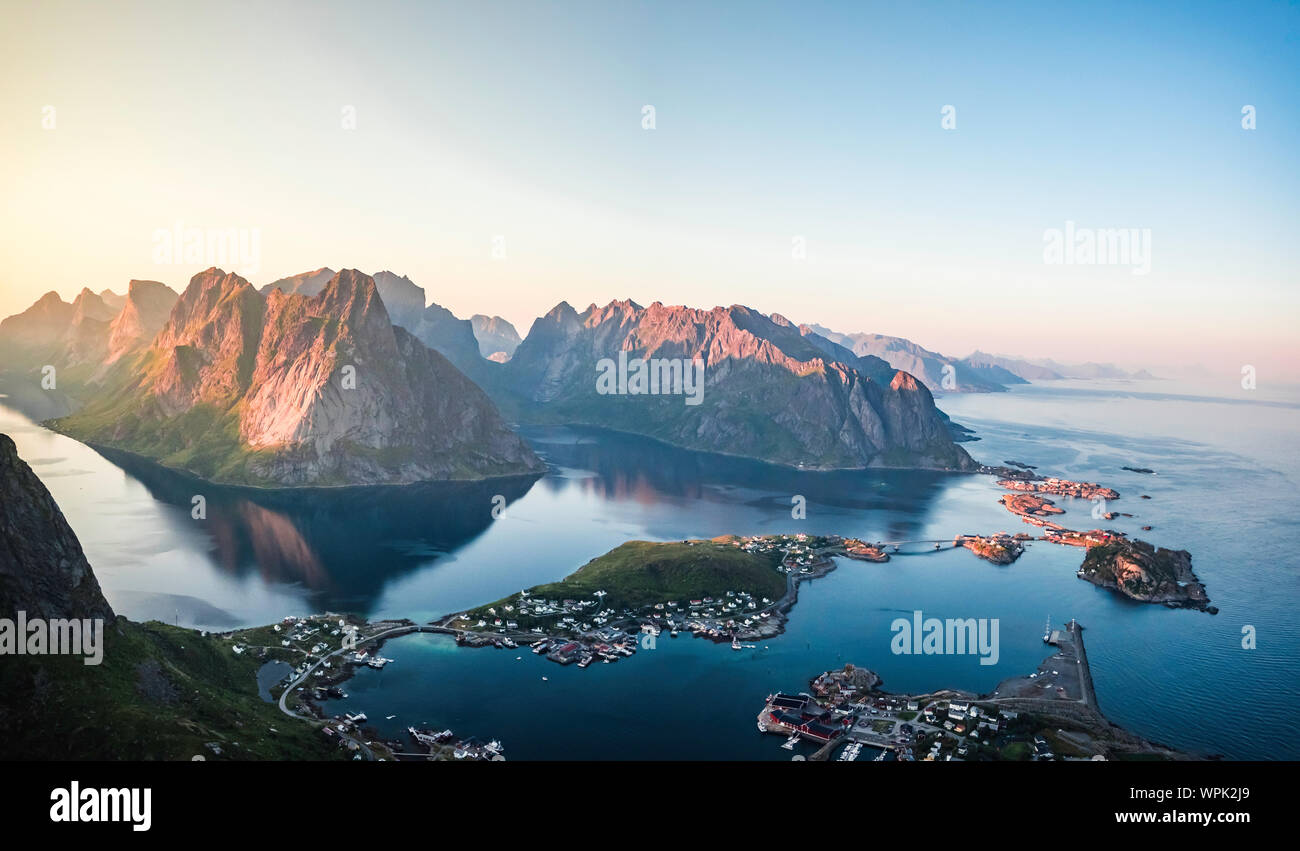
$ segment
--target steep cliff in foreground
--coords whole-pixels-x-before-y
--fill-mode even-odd
[[[167,321],[121,385],[93,396],[82,410],[52,424],[84,442],[130,451],[213,481],[274,487],[397,484],[428,480],[469,479],[540,472],[544,467],[517,435],[510,431],[487,396],[447,360],[392,323],[372,278],[354,270],[339,271],[314,297],[274,290],[263,296],[244,279],[214,268],[196,275],[172,309]]]
[[[31,618],[114,619],[113,611],[105,599],[75,535],[48,491],[26,463],[19,458],[15,444],[8,435],[0,434],[0,617],[12,619],[19,610]]]
[[[341,752],[308,725],[286,717],[258,696],[256,673],[262,661],[235,653],[220,638],[155,622],[140,624],[113,615],[78,541],[47,489],[17,454],[13,440],[0,433],[0,618],[13,619],[20,610],[31,618],[104,619],[98,664],[84,663],[94,653],[53,655],[6,655],[0,658],[0,715],[4,720],[4,736],[0,738],[0,760],[188,760],[200,754],[209,759],[335,759]]]
[[[861,358],[824,338],[806,335],[781,317],[769,317],[742,306],[704,310],[655,304],[645,308],[630,302],[613,302],[601,309],[593,305],[580,314],[564,302],[538,320],[503,369],[510,392],[523,400],[518,416],[535,421],[582,423],[641,434],[687,448],[741,455],[775,463],[813,468],[918,467],[970,470],[977,465],[954,441],[928,390],[916,379],[876,358]],[[688,364],[698,358],[703,363],[704,381],[698,404],[686,404],[688,394],[601,393],[598,384],[602,358],[617,361],[621,353],[631,359],[680,359]]]

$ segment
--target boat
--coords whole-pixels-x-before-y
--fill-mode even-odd
[[[799,739],[799,734],[796,732],[789,737],[786,742],[781,745],[782,748],[788,750],[792,750]]]
[[[742,649],[742,646],[737,638],[733,634],[733,640],[731,644],[731,649],[738,651]]]
[[[1047,619],[1045,630],[1043,637],[1044,643],[1050,643],[1051,635],[1050,614]]]

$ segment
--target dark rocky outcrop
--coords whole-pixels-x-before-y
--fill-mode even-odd
[[[114,614],[106,599],[75,535],[48,491],[28,465],[18,457],[16,445],[8,435],[0,434],[0,617],[12,618],[21,610],[28,618],[113,619]]]
[[[1101,587],[1109,588],[1135,600],[1163,604],[1173,608],[1192,608],[1217,613],[1217,607],[1211,606],[1204,586],[1198,579],[1191,567],[1191,554],[1184,550],[1172,550],[1155,547],[1147,542],[1120,538],[1105,544],[1090,547],[1078,572],[1080,577]]]

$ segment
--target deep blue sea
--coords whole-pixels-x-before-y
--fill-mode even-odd
[[[683,635],[615,664],[562,668],[526,651],[460,649],[443,636],[413,635],[390,642],[382,652],[397,661],[381,671],[361,670],[337,708],[367,712],[374,726],[395,736],[411,723],[503,740],[508,758],[789,759],[777,737],[763,737],[754,726],[765,695],[776,690],[802,690],[817,673],[850,661],[881,673],[887,691],[927,690],[947,686],[986,692],[1005,676],[1031,671],[1044,656],[1044,621],[1081,621],[1101,708],[1115,722],[1170,746],[1237,759],[1300,759],[1288,720],[1300,697],[1300,557],[1296,555],[1300,406],[1297,394],[1185,386],[1163,381],[1043,382],[1002,393],[946,396],[938,404],[981,439],[965,446],[981,462],[1023,461],[1049,474],[1101,482],[1122,493],[1111,509],[1136,515],[1101,523],[1163,546],[1187,549],[1219,615],[1129,602],[1074,577],[1083,551],[1034,542],[1013,566],[994,566],[962,550],[906,549],[885,565],[843,560],[836,572],[802,587],[785,634],[741,652]],[[123,457],[107,458],[0,405],[0,424],[61,504],[115,610],[131,617],[220,630],[325,610],[424,620],[561,577],[624,541],[803,531],[889,540],[950,538],[958,532],[1033,531],[997,504],[1002,492],[988,476],[898,471],[811,473],[675,449],[634,437],[565,427],[524,431],[552,470],[540,479],[394,489],[253,494],[216,488]],[[918,610],[926,616],[999,619],[999,664],[984,667],[975,656],[895,656],[889,622]],[[1091,503],[1058,498],[1067,527],[1092,528]],[[790,517],[795,494],[807,498],[807,519]],[[206,519],[190,516],[195,494],[206,499]],[[1256,649],[1242,648],[1243,627],[1256,633]],[[498,518],[491,512],[497,495],[507,502]],[[1125,466],[1153,468],[1153,476],[1124,471]]]

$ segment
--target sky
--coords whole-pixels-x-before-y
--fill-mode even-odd
[[[5,2],[0,41],[0,316],[20,311],[49,289],[70,298],[83,287],[123,291],[131,278],[159,279],[181,290],[193,274],[215,264],[260,284],[323,266],[404,273],[457,315],[501,314],[523,332],[562,299],[579,309],[617,299],[708,307],[737,303],[842,331],[900,335],[949,355],[988,352],[1231,374],[1251,363],[1260,380],[1300,380],[1300,6],[1294,3],[543,3]],[[1045,247],[1069,227],[1076,241],[1109,229],[1131,229],[1140,254],[1092,264],[1083,252],[1045,263]],[[184,252],[185,240],[233,234],[244,241],[234,255]]]

